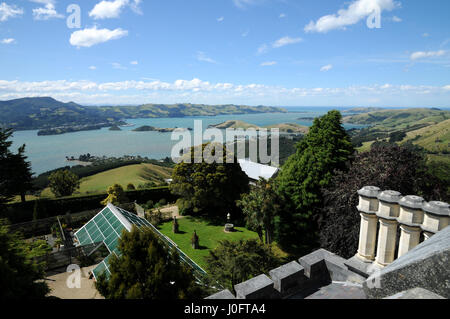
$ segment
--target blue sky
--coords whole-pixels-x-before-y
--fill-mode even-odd
[[[52,96],[56,99],[86,104],[194,103],[296,106],[425,106],[450,107],[450,0],[416,0],[323,0],[319,1],[283,0],[75,0],[0,0],[0,100],[29,96]],[[67,18],[72,14],[66,10],[70,4],[79,5],[82,21],[79,28],[68,28]],[[369,27],[366,21],[378,11],[381,18],[380,28]]]

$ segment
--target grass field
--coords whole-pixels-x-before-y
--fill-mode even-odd
[[[212,225],[203,219],[190,217],[186,217],[178,219],[180,233],[175,235],[172,231],[172,221],[161,224],[159,230],[165,235],[174,241],[184,253],[185,253],[201,267],[206,270],[206,264],[204,257],[208,256],[210,250],[215,248],[220,240],[229,239],[227,240],[237,241],[241,239],[258,239],[258,235],[254,232],[248,230],[242,227],[234,227],[238,231],[231,233],[224,233],[224,226],[218,226]],[[196,250],[191,247],[191,238],[194,232],[196,230],[199,240],[200,249]]]
[[[413,140],[413,143],[422,147],[429,151],[435,152],[439,152],[450,151],[450,119],[445,121],[435,124],[413,131],[407,133],[407,137],[401,142],[406,142],[409,140]]]
[[[171,178],[172,170],[171,168],[164,167],[151,164],[136,164],[122,167],[110,170],[81,179],[80,188],[77,192],[82,194],[105,193],[109,186],[118,183],[125,189],[130,182],[137,188],[140,184],[144,184],[150,182],[160,183],[165,179]],[[48,187],[41,192],[41,197],[54,197],[54,196]]]

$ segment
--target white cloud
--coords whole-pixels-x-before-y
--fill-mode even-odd
[[[78,47],[90,47],[97,44],[107,42],[111,40],[115,40],[123,37],[128,35],[128,31],[124,30],[120,28],[112,30],[106,29],[99,29],[95,26],[92,28],[87,28],[82,30],[76,31],[71,34],[70,41],[71,45]]]
[[[130,3],[130,5],[131,9],[137,14],[143,14],[142,9],[140,7],[141,2],[142,4],[142,0],[135,0]]]
[[[387,11],[391,11],[400,5],[393,0],[353,0],[346,9],[341,9],[335,14],[326,15],[319,18],[316,22],[312,21],[304,28],[304,32],[315,32],[324,33],[336,29],[344,29],[348,26],[353,25],[368,17],[376,11],[379,8],[381,12],[385,10]]]
[[[393,16],[392,20],[395,22],[402,22],[402,19],[396,16]]]
[[[95,19],[99,19],[118,18],[123,8],[129,4],[129,0],[121,0],[107,1],[103,0],[95,5],[93,9],[89,12],[89,16]]]
[[[426,58],[438,57],[442,56],[446,54],[446,51],[444,50],[441,50],[437,51],[421,51],[412,53],[410,57],[411,60],[416,60]]]
[[[197,54],[197,60],[202,62],[206,62],[214,64],[218,63],[217,62],[211,58],[207,56],[206,55],[204,52],[198,51]]]
[[[423,32],[422,37],[428,37],[431,35],[428,33],[424,33]]]
[[[15,42],[15,39],[11,38],[6,38],[2,40],[0,42],[2,44],[11,44]]]
[[[130,7],[132,11],[139,15],[143,14],[142,10],[140,6],[143,0],[114,0],[106,1],[108,0],[103,0],[96,4],[93,9],[89,12],[89,16],[97,20],[100,19],[118,18],[125,7]]]
[[[275,61],[269,61],[261,63],[261,66],[272,66],[277,64],[277,62]]]
[[[54,18],[64,18],[65,16],[57,12],[53,3],[48,3],[44,6],[46,7],[36,8],[32,10],[34,19],[37,20],[48,20]]]
[[[216,19],[218,20],[216,21],[220,22],[224,21],[224,17],[223,16]]]
[[[89,69],[91,70],[95,70],[98,68],[95,66],[89,66]]]
[[[281,38],[274,42],[272,45],[273,48],[278,48],[291,44],[299,43],[300,42],[304,40],[301,38],[292,38],[288,36]]]
[[[253,5],[258,4],[264,1],[262,0],[233,0],[233,2],[237,7],[242,9],[249,5]]]
[[[269,50],[269,46],[266,44],[264,44],[260,46],[257,51],[258,54],[262,54],[268,51]]]
[[[128,69],[120,64],[121,63],[113,62],[115,63],[111,63],[111,64],[114,69],[124,70]]]
[[[54,0],[29,0],[32,2],[46,5],[47,4],[52,4],[54,5],[56,1]]]
[[[130,64],[133,65],[138,65],[138,61],[131,61]]]
[[[322,72],[326,72],[332,69],[333,67],[333,65],[331,64],[327,64],[329,65],[326,65],[322,67],[321,67],[320,71]]]
[[[257,51],[257,54],[262,54],[267,52],[272,48],[274,49],[283,47],[284,46],[301,42],[304,40],[301,38],[294,38],[287,36],[285,36],[275,41],[269,45],[268,44],[264,44],[259,47]]]
[[[244,32],[240,35],[243,37],[247,37],[250,31],[248,30]]]
[[[279,15],[279,18],[285,18],[286,16],[286,14],[282,13]]]
[[[441,86],[409,85],[375,85],[340,87],[320,87],[312,88],[275,86],[254,83],[248,84],[220,83],[212,83],[195,78],[191,80],[184,80],[180,79],[173,82],[164,82],[159,80],[145,81],[98,82],[88,81],[50,81],[28,82],[0,80],[0,100],[23,97],[44,96],[51,96],[63,101],[75,101],[79,103],[97,103],[101,104],[110,103],[146,103],[152,101],[176,103],[182,101],[197,103],[231,103],[277,105],[297,105],[301,102],[310,105],[328,105],[332,99],[334,104],[351,105],[369,105],[377,101],[378,105],[402,106],[439,105],[447,105],[450,97],[450,85]]]
[[[8,20],[9,18],[13,18],[18,16],[23,15],[24,12],[23,9],[19,8],[14,5],[9,5],[4,2],[3,2],[1,3],[0,4],[0,22],[4,22]]]

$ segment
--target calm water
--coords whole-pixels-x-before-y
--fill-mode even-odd
[[[138,155],[150,158],[161,159],[171,155],[171,149],[179,140],[171,141],[171,133],[147,132],[133,132],[132,130],[143,125],[149,125],[162,128],[181,127],[194,128],[194,120],[202,120],[204,131],[209,125],[221,123],[228,120],[239,120],[261,126],[283,123],[297,123],[302,125],[311,126],[312,122],[298,120],[299,117],[316,117],[324,114],[332,108],[326,107],[318,107],[310,108],[303,107],[299,108],[289,108],[290,113],[231,115],[225,115],[210,117],[165,118],[151,119],[130,119],[125,121],[136,126],[130,127],[121,127],[122,131],[110,131],[106,128],[100,130],[79,132],[48,136],[37,136],[37,130],[25,131],[15,131],[13,138],[13,150],[26,143],[26,154],[31,162],[33,172],[37,174],[60,167],[75,164],[65,160],[66,156],[77,156],[88,153],[97,156],[112,156],[119,157],[125,155]],[[345,128],[360,127],[355,125],[345,125]]]

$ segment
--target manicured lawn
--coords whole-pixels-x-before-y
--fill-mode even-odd
[[[165,235],[174,241],[182,251],[186,254],[206,271],[206,265],[204,257],[209,255],[209,251],[215,248],[220,240],[226,239],[236,241],[240,239],[258,239],[258,235],[254,232],[248,230],[242,227],[234,227],[238,231],[231,233],[224,233],[224,225],[220,226],[211,225],[206,221],[198,218],[188,217],[178,219],[180,233],[175,235],[172,231],[172,222],[167,222],[159,226],[159,230]],[[191,247],[191,238],[194,232],[195,229],[199,238],[200,249],[196,250]]]

